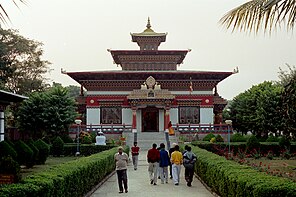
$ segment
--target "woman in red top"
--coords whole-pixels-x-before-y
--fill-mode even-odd
[[[141,149],[137,146],[137,142],[134,142],[134,146],[131,148],[132,158],[134,169],[135,170],[137,170],[138,161],[139,149]]]

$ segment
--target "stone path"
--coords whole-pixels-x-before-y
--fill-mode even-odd
[[[148,164],[146,160],[147,151],[143,151],[145,152],[140,152],[138,170],[134,170],[131,162],[129,163],[128,170],[128,193],[124,193],[120,194],[118,193],[119,189],[118,189],[116,173],[112,176],[91,195],[93,197],[114,197],[118,196],[143,197],[162,197],[166,196],[171,197],[214,197],[203,185],[196,177],[194,180],[191,187],[187,187],[184,177],[184,168],[182,165],[180,185],[179,186],[175,186],[170,179],[168,184],[161,184],[160,180],[159,178],[156,186],[150,184],[148,173]]]

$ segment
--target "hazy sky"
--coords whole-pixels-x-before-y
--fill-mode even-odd
[[[131,42],[130,33],[141,32],[145,29],[148,15],[151,20],[152,29],[158,33],[168,32],[166,43],[161,44],[159,49],[192,49],[178,69],[182,70],[213,71],[232,71],[238,65],[239,73],[231,76],[220,83],[217,90],[223,98],[230,99],[249,88],[266,80],[278,80],[279,67],[286,68],[285,64],[296,65],[296,36],[283,30],[269,35],[257,35],[242,33],[232,33],[221,26],[218,21],[226,12],[247,1],[243,0],[151,0],[57,0],[28,0],[28,6],[20,5],[20,11],[13,5],[12,1],[6,1],[2,4],[9,14],[13,23],[7,28],[19,29],[21,35],[44,43],[44,58],[52,63],[52,72],[48,77],[53,81],[67,85],[79,85],[73,80],[60,72],[61,68],[67,71],[92,71],[121,69],[113,61],[107,49],[138,49],[137,44]]]

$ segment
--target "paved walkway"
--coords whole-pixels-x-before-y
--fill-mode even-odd
[[[170,178],[168,184],[162,184],[159,178],[156,186],[150,184],[148,173],[148,164],[146,160],[147,151],[143,152],[140,152],[139,159],[139,163],[138,170],[134,170],[131,162],[129,163],[128,168],[128,193],[124,193],[120,194],[117,192],[119,191],[117,182],[117,178],[116,173],[112,176],[91,195],[93,197],[106,197],[127,196],[134,197],[138,196],[143,197],[160,197],[164,196],[175,197],[214,197],[203,185],[196,177],[194,180],[191,187],[187,187],[184,177],[184,167],[182,166],[180,182],[179,186],[174,185]]]

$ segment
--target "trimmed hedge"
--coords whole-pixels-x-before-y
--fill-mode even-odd
[[[0,188],[0,196],[9,197],[20,197],[39,196],[50,197],[54,196],[65,197],[69,196],[74,197],[78,197],[82,196],[92,189],[96,185],[108,174],[115,170],[114,154],[117,152],[117,148],[115,148],[96,154],[92,155],[88,157],[82,157],[79,159],[68,162],[63,164],[57,165],[47,170],[37,174],[26,177],[22,182],[23,183],[8,185]],[[125,147],[125,152],[129,152],[129,147]]]
[[[5,156],[0,158],[0,174],[13,175],[14,175],[14,183],[16,183],[20,181],[21,179],[21,172],[20,174],[21,169],[20,165],[9,155],[10,156]]]
[[[41,139],[40,139],[36,141],[35,140],[34,144],[39,151],[39,155],[38,158],[36,162],[38,164],[45,164],[45,162],[47,159],[47,158],[49,155],[50,148],[48,144],[46,143]]]
[[[33,150],[26,144],[21,140],[20,140],[15,143],[15,148],[17,152],[17,160],[20,165],[23,165],[23,163],[26,167],[31,168],[34,164],[33,156],[34,154]]]
[[[115,147],[114,145],[104,145],[86,144],[80,144],[79,147],[80,155],[87,156],[101,152],[107,150],[111,149]],[[68,143],[70,144],[64,144],[64,149],[62,155],[67,156],[75,156],[75,154],[77,151],[77,144],[73,143]],[[53,150],[51,146],[50,153],[52,156],[53,154]]]
[[[0,144],[0,158],[4,157],[5,156],[11,156],[15,161],[17,158],[17,153],[14,148],[15,147],[12,147],[9,143],[5,141],[1,141]]]
[[[38,148],[34,145],[34,141],[32,140],[31,140],[27,142],[27,145],[31,148],[33,152],[32,163],[35,164],[36,164],[37,160],[39,156],[39,152]]]
[[[279,196],[283,197],[285,196],[289,197],[296,196],[296,183],[289,179],[280,177],[276,177],[268,175],[263,172],[259,172],[255,170],[248,166],[240,165],[233,161],[227,160],[224,158],[197,147],[193,147],[192,150],[199,157],[195,165],[195,171],[212,190],[218,194],[224,197],[232,196],[259,197],[275,197]]]
[[[269,151],[272,151],[274,155],[274,156],[279,157],[280,155],[285,149],[281,148],[278,142],[261,142],[260,145],[260,154],[264,155],[263,156],[268,154]],[[217,152],[216,147],[217,149],[217,145],[221,150],[228,150],[228,143],[217,143],[213,144],[209,142],[197,141],[195,142],[193,142],[192,145],[200,147],[200,148],[208,150],[208,151],[216,153]],[[246,150],[246,143],[244,142],[230,142],[231,150],[235,156],[237,154],[239,150],[244,151]],[[290,152],[292,153],[296,153],[296,143],[292,143],[290,147]]]
[[[247,138],[246,138],[242,135],[240,133],[236,133],[232,135],[231,134],[230,141],[233,142],[246,142],[247,140]]]
[[[208,142],[213,138],[215,138],[215,135],[212,133],[210,133],[206,135],[203,139],[203,141],[208,141]]]
[[[62,137],[57,136],[59,137],[56,137],[52,144],[51,148],[51,152],[53,156],[57,156],[60,157],[58,156],[63,155],[64,149],[64,141],[60,138]]]

